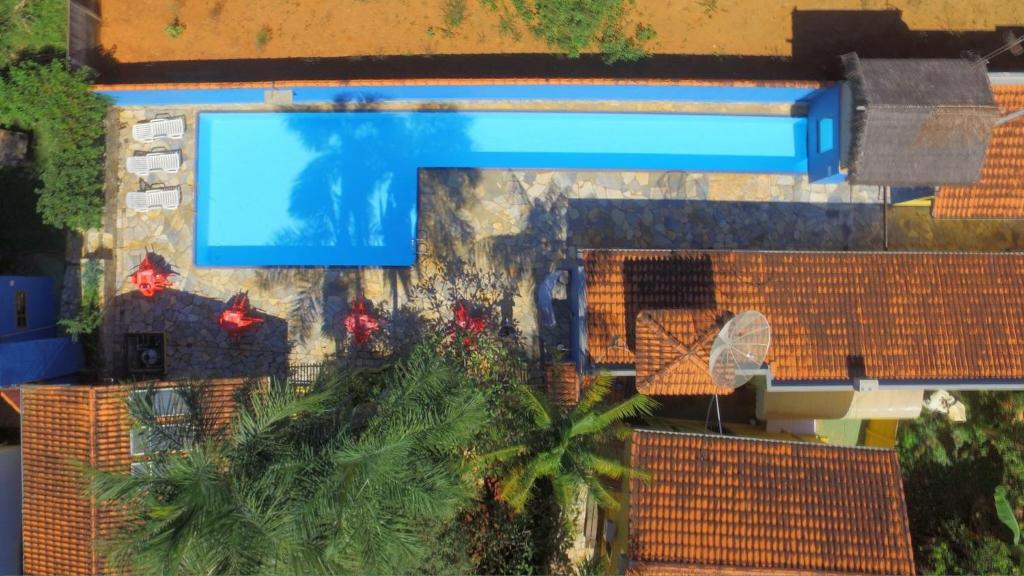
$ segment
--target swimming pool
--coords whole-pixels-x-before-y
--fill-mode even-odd
[[[807,173],[808,165],[808,121],[805,117],[581,112],[368,111],[364,112],[201,112],[198,123],[196,234],[195,264],[203,266],[335,265],[408,266],[415,262],[418,169],[423,168],[452,168],[658,170]]]

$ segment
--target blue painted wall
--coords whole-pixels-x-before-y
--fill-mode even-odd
[[[53,280],[48,277],[0,276],[0,343],[53,337],[57,335],[56,323],[57,319],[56,301]],[[16,295],[20,290],[25,293],[27,309],[27,327],[19,328],[16,324]]]
[[[57,322],[57,304],[53,280],[47,277],[0,276],[0,386],[11,386],[23,383],[50,381],[76,374],[82,367],[82,353],[80,345],[67,337],[58,337]],[[24,292],[26,298],[27,326],[19,328],[16,321],[16,296],[19,291]]]
[[[409,100],[536,100],[559,101],[683,101],[784,103],[806,101],[815,97],[819,89],[806,87],[647,85],[558,84],[472,85],[460,84],[456,85],[408,85],[357,87],[345,86],[276,88],[281,91],[292,91],[294,102],[299,104]],[[150,90],[101,90],[97,92],[108,96],[119,106],[232,104],[252,104],[263,103],[265,90],[261,88],[185,88]]]
[[[840,171],[840,95],[841,89],[838,84],[818,92],[808,103],[807,130],[808,144],[807,148],[808,158],[808,177],[811,182],[820,183],[838,183],[846,180],[846,175]]]
[[[82,354],[80,345],[67,337],[55,337],[33,340],[0,343],[0,386],[12,386],[24,383],[49,381],[75,374],[82,368]]]

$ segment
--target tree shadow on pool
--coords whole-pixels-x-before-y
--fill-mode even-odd
[[[419,204],[419,166],[431,165],[440,153],[449,158],[469,149],[468,120],[438,108],[385,114],[374,97],[358,101],[336,100],[334,112],[348,112],[342,121],[325,122],[317,113],[288,115],[288,126],[314,155],[296,179],[289,196],[288,214],[295,224],[277,235],[275,243],[281,245],[341,248],[368,252],[416,250]],[[364,293],[362,273],[355,267],[327,267],[323,268],[270,268],[259,273],[261,284],[291,283],[296,286],[289,316],[294,338],[302,344],[319,328],[320,335],[340,340],[338,317],[346,313],[349,300]],[[396,308],[410,297],[411,267],[388,267],[383,269],[391,307]],[[471,188],[478,180],[478,170],[460,170]],[[457,209],[464,201],[455,190],[447,200]],[[456,222],[452,222],[453,237],[470,233]]]

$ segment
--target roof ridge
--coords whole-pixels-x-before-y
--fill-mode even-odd
[[[644,428],[633,428],[634,432],[692,437],[704,437],[718,440],[741,441],[757,442],[761,443],[794,444],[818,446],[832,448],[840,450],[876,451],[880,452],[895,453],[895,449],[864,446],[849,446],[824,443],[818,443],[795,440],[785,440],[739,436],[729,436],[713,434],[706,434],[691,432],[682,432]]]
[[[799,254],[830,254],[853,255],[942,255],[975,256],[1018,258],[1024,259],[1024,252],[987,251],[953,251],[949,250],[937,251],[915,250],[904,251],[890,250],[766,250],[746,249],[733,249],[671,248],[667,249],[659,248],[583,248],[577,250],[581,253],[639,253],[662,254],[687,253],[710,253]]]
[[[660,322],[651,314],[652,310],[641,310],[638,314],[638,321],[642,315],[652,324],[657,327],[660,333],[671,339],[673,348],[681,353],[671,361],[666,363],[653,373],[646,377],[641,385],[646,388],[656,379],[685,361],[694,364],[699,362],[696,357],[697,352],[708,335],[703,333],[696,336],[693,343],[689,345],[685,344],[674,335]],[[697,368],[702,368],[697,363]]]

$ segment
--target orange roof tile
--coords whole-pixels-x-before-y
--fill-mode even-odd
[[[0,390],[0,400],[2,400],[14,410],[20,414],[20,389],[16,388],[10,388],[8,389]]]
[[[1018,119],[994,128],[987,151],[980,181],[973,186],[939,187],[932,208],[932,215],[938,219],[963,219],[978,218],[1001,219],[1024,219],[1024,119]],[[1024,85],[1005,85],[995,84],[991,88],[1002,113],[1006,114],[1024,108]]]
[[[717,386],[713,383],[708,369],[711,343],[717,334],[716,315],[708,310],[704,313],[680,315],[671,310],[644,310],[636,316],[636,387],[639,392],[650,395],[669,394],[681,395],[712,394],[730,394],[734,389]]]
[[[121,524],[124,518],[113,509],[97,506],[94,501],[83,496],[85,483],[76,462],[107,471],[128,471],[132,460],[130,452],[130,424],[125,400],[130,387],[126,385],[27,385],[22,388],[22,462],[23,469],[22,524],[24,564],[25,574],[103,574],[105,567],[96,543]],[[240,378],[213,381],[207,391],[215,410],[211,415],[215,425],[226,423],[234,407],[233,393],[244,383]]]
[[[658,378],[652,394],[688,394],[707,390],[692,361],[677,362],[690,344],[715,327],[713,320],[725,313],[756,309],[766,316],[772,327],[772,342],[767,359],[774,378],[781,381],[848,380],[854,378],[950,380],[1024,379],[1024,356],[1012,353],[1024,339],[1024,255],[1004,254],[669,251],[583,251],[586,274],[588,352],[596,364],[636,364],[640,389],[643,378],[673,365],[672,378]],[[639,312],[649,312],[638,322]]]
[[[558,362],[545,367],[545,379],[547,387],[548,396],[551,402],[557,406],[566,407],[573,407],[579,402],[581,385],[574,362]]]
[[[642,573],[901,574],[914,574],[914,562],[898,457],[892,450],[839,447],[820,444],[746,439],[731,437],[635,430],[630,447],[632,466],[651,473],[651,480],[631,479],[629,501],[630,571]]]

